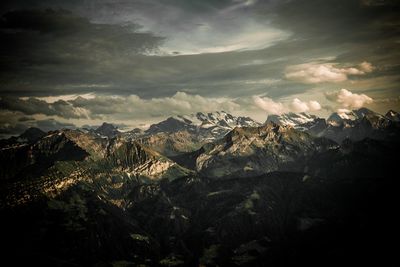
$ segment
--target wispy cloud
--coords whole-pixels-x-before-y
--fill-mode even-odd
[[[220,53],[234,51],[244,51],[264,49],[273,45],[290,37],[290,33],[273,27],[266,23],[261,23],[250,17],[240,17],[231,19],[230,24],[222,24],[223,20],[214,18],[209,20],[207,23],[195,24],[185,31],[172,33],[170,37],[165,42],[155,54],[164,55],[188,55],[208,53]],[[185,37],[190,35],[190,38]]]
[[[243,8],[250,7],[254,5],[259,1],[257,0],[233,0],[231,5],[221,11],[220,13],[227,13]]]

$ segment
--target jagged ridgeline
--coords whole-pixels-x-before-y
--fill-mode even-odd
[[[399,144],[400,114],[394,111],[382,115],[364,108],[344,114],[333,113],[327,120],[303,113],[293,113],[269,116],[264,125],[246,117],[236,117],[224,112],[171,117],[144,130],[140,129],[124,132],[111,124],[105,123],[96,129],[58,130],[46,133],[34,127],[20,135],[0,142],[0,162],[2,239],[6,245],[4,251],[6,266],[34,265],[43,266],[289,266],[388,265],[394,252],[391,242],[398,227],[393,219],[393,213],[397,208],[397,168]]]

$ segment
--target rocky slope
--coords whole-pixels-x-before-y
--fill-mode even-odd
[[[219,178],[232,176],[239,177],[249,177],[283,169],[294,171],[301,171],[303,167],[303,162],[312,154],[322,150],[330,149],[336,146],[336,143],[325,139],[314,138],[306,133],[297,130],[290,126],[283,126],[273,123],[269,123],[263,126],[257,127],[236,128],[230,132],[223,138],[212,143],[206,144],[199,151],[195,152],[196,156],[191,158],[195,161],[196,170],[202,175],[209,177]]]
[[[210,179],[191,176],[169,181],[132,184],[122,206],[115,205],[111,200],[112,192],[106,193],[100,189],[107,184],[106,180],[99,184],[82,181],[57,196],[9,210],[2,210],[2,226],[0,230],[4,241],[8,245],[5,249],[5,258],[11,258],[16,265],[38,263],[44,266],[108,266],[200,266],[319,266],[323,261],[328,266],[336,266],[344,263],[369,265],[388,264],[396,259],[396,252],[392,245],[395,240],[394,232],[398,227],[395,222],[393,212],[396,208],[396,177],[392,174],[396,169],[396,156],[400,143],[369,140],[347,143],[334,149],[323,151],[315,156],[306,169],[300,172],[274,172],[244,179],[233,176],[228,179]],[[14,250],[25,257],[12,256]]]
[[[163,156],[157,152],[135,141],[127,141],[122,138],[113,138],[108,145],[107,152],[104,161],[110,169],[126,173],[130,176],[141,178],[155,179],[168,178],[173,179],[188,175],[192,172],[178,165],[178,164]]]
[[[198,149],[208,141],[202,139],[197,134],[191,133],[186,130],[182,130],[180,131],[172,132],[170,133],[162,132],[150,135],[132,138],[134,140],[149,147],[165,156],[170,157],[176,156],[181,154],[194,151]]]
[[[78,130],[63,130],[51,132],[32,144],[19,144],[2,148],[0,152],[1,166],[0,177],[4,184],[1,191],[8,192],[2,202],[15,204],[32,200],[36,197],[58,194],[81,181],[94,183],[108,179],[112,177],[110,184],[111,188],[115,186],[114,180],[118,184],[132,181],[160,179],[175,179],[193,173],[148,147],[133,141],[129,141],[122,138],[104,138],[90,132],[85,132]]]

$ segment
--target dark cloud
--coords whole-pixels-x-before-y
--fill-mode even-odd
[[[171,96],[177,91],[192,90],[204,96],[210,95],[219,96],[224,95],[237,96],[246,95],[251,92],[265,93],[277,97],[303,92],[313,88],[284,81],[273,86],[250,84],[241,81],[268,79],[284,79],[284,69],[289,65],[299,64],[321,57],[336,56],[338,62],[355,64],[365,60],[384,65],[398,61],[399,44],[387,40],[399,34],[395,15],[398,9],[394,2],[342,0],[334,1],[303,0],[283,1],[167,1],[113,1],[12,1],[8,6],[9,11],[3,15],[0,37],[3,54],[0,66],[2,82],[0,90],[3,94],[32,95],[40,96],[92,92],[103,94],[136,94],[143,97]],[[219,32],[228,31],[233,23],[246,22],[242,17],[254,18],[255,22],[269,21],[271,25],[292,32],[293,36],[266,49],[171,57],[139,55],[144,52],[158,47],[163,39],[147,32],[137,32],[141,29],[135,22],[140,21],[151,26],[153,30],[171,34],[182,33],[179,37],[183,41],[192,37],[193,30],[210,23]],[[252,3],[231,13],[224,11],[247,2]],[[206,43],[216,36],[205,34],[203,39]],[[264,64],[246,64],[261,59]],[[17,10],[30,7],[38,8],[35,10]],[[72,12],[57,8],[69,8]],[[166,36],[166,41],[170,40],[172,36]],[[45,10],[46,6],[54,9]]]
[[[22,99],[14,97],[4,97],[0,99],[0,109],[5,110],[13,111],[17,111],[27,115],[43,114],[49,116],[59,116],[65,118],[85,118],[86,114],[81,111],[76,109],[69,103],[63,100],[59,100],[53,103],[47,103],[46,101],[31,97],[27,99]]]
[[[21,122],[33,121],[36,120],[32,117],[27,117],[26,116],[18,118],[18,121]]]
[[[8,138],[12,136],[16,136],[20,134],[30,127],[27,126],[27,125],[20,123],[16,123],[18,124],[10,125],[3,125],[5,124],[0,125],[0,139],[3,139]]]
[[[45,120],[37,120],[35,124],[35,126],[41,129],[46,132],[49,131],[58,129],[62,129],[66,128],[70,129],[75,128],[75,125],[72,123],[67,123],[58,121],[54,119],[47,119]]]
[[[34,98],[30,98],[26,100],[18,99],[20,98],[8,97],[3,97],[0,101],[0,108],[4,110],[16,111],[20,111],[25,114],[29,115],[38,114],[52,115],[56,115],[55,109],[51,109],[49,105],[44,101]]]
[[[40,129],[46,132],[55,130],[60,129],[66,129],[64,128],[71,129],[76,128],[75,124],[69,123],[65,123],[52,119],[46,119],[44,120],[40,120],[32,121],[24,123],[8,124],[4,124],[0,125],[0,139],[8,138],[12,136],[17,136],[19,135],[27,129],[31,127],[41,128]]]
[[[24,10],[10,11],[2,16],[0,26],[0,77],[3,81],[0,86],[0,90],[8,92],[29,91],[50,91],[66,85],[74,86],[83,84],[87,85],[109,83],[108,75],[102,75],[113,69],[128,57],[152,51],[158,47],[162,39],[150,33],[140,33],[136,31],[138,26],[131,24],[127,26],[100,24],[91,23],[88,19],[77,16],[67,10]]]
[[[260,10],[268,15],[271,11],[278,15],[274,17],[274,22],[288,29],[294,30],[295,34],[301,36],[315,39],[320,38],[327,38],[332,41],[339,42],[347,41],[356,42],[361,42],[378,37],[398,36],[399,30],[397,26],[399,21],[397,14],[400,12],[400,5],[398,1],[371,1],[349,0],[295,0],[291,1],[287,1],[272,10]],[[381,4],[377,5],[365,4],[367,2],[380,2]],[[396,31],[388,31],[389,28]]]

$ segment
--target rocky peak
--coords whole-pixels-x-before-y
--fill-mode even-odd
[[[389,120],[397,122],[400,122],[400,113],[397,112],[393,110],[389,110],[385,115],[385,118],[386,116]]]
[[[163,132],[166,133],[173,133],[179,131],[186,131],[195,135],[199,135],[199,139],[210,140],[218,139],[234,128],[239,127],[259,126],[260,125],[249,117],[236,117],[223,111],[216,111],[218,112],[207,113],[197,112],[199,113],[188,115],[179,115],[171,117],[159,123],[151,125],[147,131],[146,129],[146,134],[154,134]]]
[[[54,161],[67,160],[77,160],[79,161],[85,159],[89,155],[87,151],[82,148],[76,143],[65,135],[65,133],[61,131],[53,131],[47,135],[36,142],[32,147],[33,154],[38,158],[46,158],[46,160]]]
[[[189,120],[181,116],[177,116],[175,117],[170,117],[165,120],[160,122],[156,124],[152,124],[148,130],[146,130],[147,135],[148,134],[153,134],[157,133],[164,132],[168,133],[182,130],[188,128],[192,128],[192,121]]]
[[[264,138],[267,136],[279,136],[285,133],[291,129],[293,129],[294,128],[288,125],[280,125],[273,122],[270,122],[262,126],[256,127],[236,127],[226,135],[229,136],[243,136],[247,138],[254,137],[260,138]]]
[[[224,111],[218,111],[206,114],[199,112],[196,114],[196,118],[202,122],[207,122],[209,123],[223,126],[228,127],[232,125],[236,124],[238,118]]]
[[[377,113],[367,108],[363,107],[362,108],[355,110],[352,111],[352,112],[355,116],[358,119],[362,119],[364,117],[371,115],[378,115]]]
[[[296,113],[290,112],[280,115],[268,115],[266,122],[267,123],[272,122],[279,125],[289,125],[295,127],[302,124],[313,121],[314,120],[318,118],[316,116],[311,114],[307,114],[303,112],[301,113]]]
[[[344,116],[342,115],[344,114],[340,114],[337,112],[332,113],[327,119],[327,122],[331,125],[339,125],[343,124],[344,120],[348,118]]]
[[[245,177],[278,170],[282,166],[293,166],[293,170],[299,170],[301,163],[299,159],[312,152],[316,149],[313,138],[308,134],[295,129],[289,125],[280,125],[270,122],[260,127],[237,127],[232,130],[221,139],[203,146],[196,158],[196,167],[199,172],[209,177],[221,177],[233,175],[239,177]]]
[[[89,153],[92,159],[104,158],[105,152],[107,146],[108,140],[102,137],[103,135],[100,136],[92,131],[66,129],[61,131],[67,138],[75,143],[80,147]]]
[[[113,137],[119,133],[118,129],[112,124],[108,124],[110,123],[103,122],[103,124],[95,130],[95,133],[105,136],[109,137]]]
[[[371,118],[383,118],[383,116],[367,108],[363,107],[362,108],[355,110],[340,113],[336,112],[332,113],[328,119],[327,120],[328,123],[332,125],[340,125],[347,122],[356,121],[361,121],[364,117]]]
[[[27,143],[32,143],[38,140],[44,136],[46,135],[46,133],[38,128],[34,127],[30,127],[21,134],[18,138],[19,140],[29,142]]]

